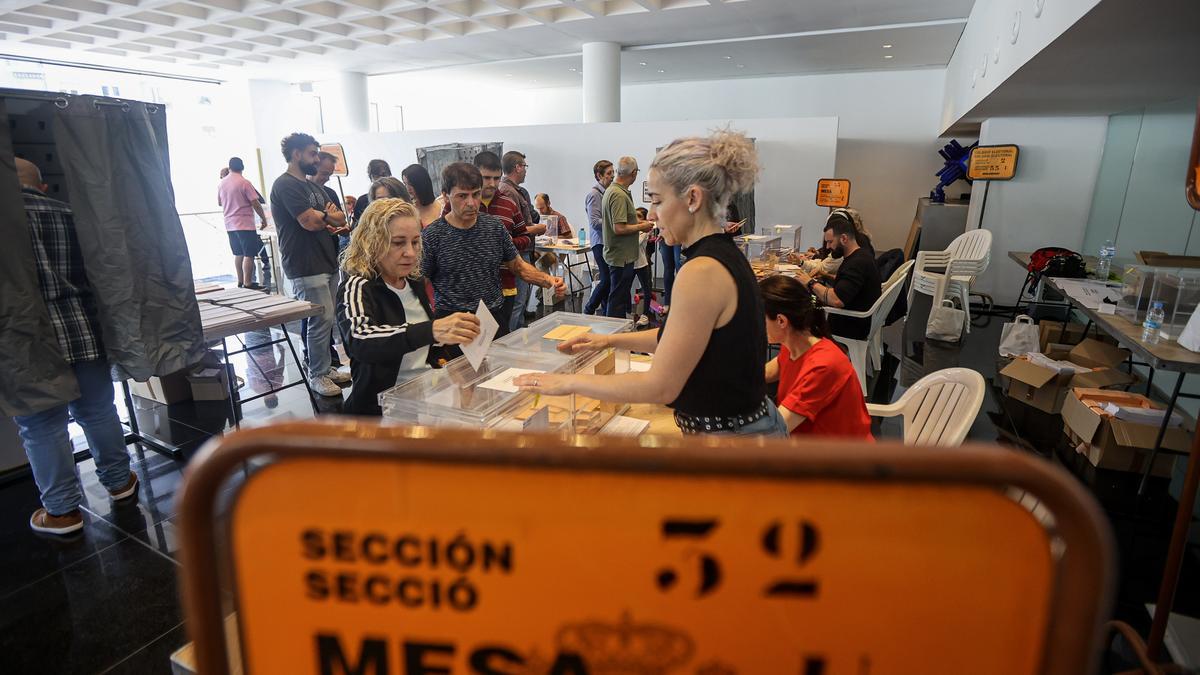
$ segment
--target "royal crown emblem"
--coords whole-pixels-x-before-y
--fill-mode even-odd
[[[624,612],[617,623],[595,620],[566,624],[560,628],[556,636],[557,648],[560,653],[567,652],[578,654],[587,666],[590,675],[657,675],[670,673],[690,662],[695,650],[694,642],[686,633],[666,625],[649,623],[634,623],[628,611]]]

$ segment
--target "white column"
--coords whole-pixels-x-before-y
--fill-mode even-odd
[[[344,132],[352,133],[369,131],[369,106],[366,73],[347,71],[339,74],[335,80],[330,83],[335,86],[329,87],[337,94],[332,97],[322,96],[322,105],[326,114],[326,132],[334,134]]]
[[[620,66],[620,56],[621,48],[619,44],[608,42],[595,42],[583,44],[583,119],[584,123],[603,122],[619,122],[621,117]]]

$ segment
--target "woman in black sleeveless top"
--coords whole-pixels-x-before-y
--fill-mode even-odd
[[[649,331],[611,335],[588,334],[565,342],[559,349],[570,353],[614,347],[656,354],[650,371],[617,375],[587,375],[533,374],[515,380],[522,389],[551,394],[577,393],[602,400],[667,404],[675,410],[675,420],[684,433],[726,433],[786,435],[786,429],[775,406],[767,399],[764,373],[767,345],[761,298],[752,268],[723,228],[725,209],[733,195],[751,188],[758,170],[754,144],[741,133],[720,130],[710,137],[678,139],[658,153],[648,175],[652,220],[656,220],[667,245],[683,244],[686,262],[675,279],[670,317],[656,334]]]

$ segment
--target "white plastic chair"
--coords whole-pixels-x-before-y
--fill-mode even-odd
[[[915,263],[911,260],[902,264],[882,286],[882,293],[870,309],[863,311],[853,311],[829,307],[825,308],[826,314],[858,318],[870,318],[870,328],[866,340],[859,340],[833,335],[832,339],[846,346],[851,363],[859,377],[861,387],[865,395],[867,387],[867,363],[869,358],[871,367],[877,370],[881,368],[881,353],[882,349],[881,330],[886,319],[903,288],[903,282]]]
[[[908,298],[911,305],[913,293],[919,292],[932,296],[933,307],[939,307],[948,294],[958,298],[966,315],[966,332],[970,332],[971,319],[969,301],[970,287],[974,280],[986,270],[990,262],[992,235],[990,231],[976,228],[956,237],[945,251],[919,251]]]
[[[868,413],[874,417],[893,417],[902,414],[904,423],[904,443],[911,445],[957,446],[963,442],[981,407],[985,390],[984,378],[976,371],[964,368],[951,368],[937,371],[921,378],[893,404],[867,404]]]

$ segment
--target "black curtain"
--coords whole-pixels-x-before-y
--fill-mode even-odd
[[[88,276],[96,295],[106,351],[116,379],[142,379],[179,370],[197,362],[203,354],[202,329],[195,295],[189,255],[174,201],[166,150],[165,122],[151,123],[152,118],[166,115],[163,106],[91,96],[77,96],[58,109],[53,126],[59,159],[63,167]]]
[[[39,289],[30,232],[26,219],[14,162],[14,156],[6,101],[0,96],[0,241],[5,242],[0,248],[0,373],[0,412],[7,416],[31,414],[77,398],[79,390],[73,373],[59,349],[48,312]]]

